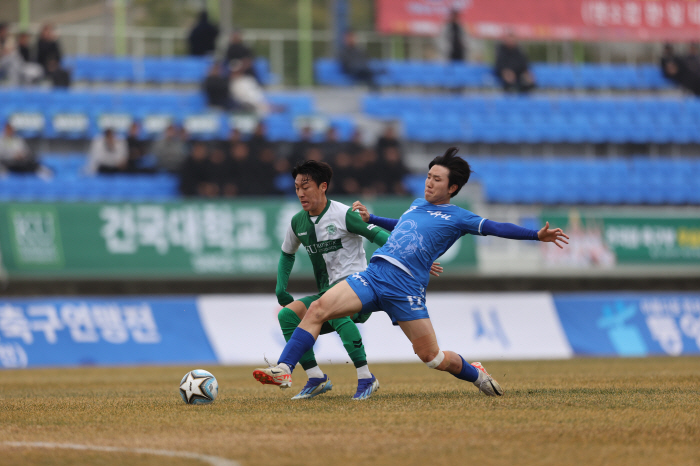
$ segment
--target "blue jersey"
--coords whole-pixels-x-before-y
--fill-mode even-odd
[[[461,237],[466,234],[480,235],[484,219],[476,214],[451,204],[434,205],[423,199],[416,199],[409,208],[399,219],[388,241],[373,254],[371,261],[376,261],[379,256],[392,263],[411,275],[424,286],[428,285],[430,268],[433,262],[444,253]]]

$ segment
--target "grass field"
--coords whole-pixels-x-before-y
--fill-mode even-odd
[[[324,366],[334,382],[333,391],[311,400],[289,400],[307,379],[298,369],[292,392],[258,384],[251,376],[251,367],[204,367],[215,374],[220,384],[219,398],[210,406],[188,406],[181,401],[178,392],[179,379],[192,367],[95,368],[0,371],[0,465],[54,464],[145,465],[193,465],[206,463],[190,458],[176,458],[128,452],[105,452],[9,446],[4,442],[44,442],[192,452],[235,460],[242,465],[424,465],[463,464],[496,465],[629,464],[700,465],[700,358],[664,358],[660,359],[588,359],[529,362],[491,362],[484,365],[507,390],[504,398],[486,398],[471,385],[416,364],[372,365],[372,370],[381,382],[381,389],[372,399],[357,403],[350,400],[356,384],[354,368],[346,365]]]

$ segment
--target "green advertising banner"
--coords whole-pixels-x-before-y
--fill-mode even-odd
[[[248,277],[276,276],[280,247],[292,216],[301,209],[299,203],[293,200],[228,201],[209,202],[89,204],[83,203],[31,204],[20,203],[0,205],[0,247],[3,265],[11,277],[88,277],[104,278],[225,276]],[[444,255],[442,261],[453,272],[471,270],[476,264],[474,238],[466,236]],[[370,212],[383,216],[397,218],[407,209],[413,199],[406,198],[367,202]],[[298,257],[293,273],[311,275],[310,261],[304,257]],[[365,241],[368,257],[376,249],[374,245]],[[298,255],[307,255],[302,247]]]
[[[562,227],[571,238],[570,246],[563,251],[551,251],[546,262],[583,266],[591,265],[612,266],[616,264],[623,265],[700,265],[700,218],[688,216],[641,216],[633,213],[629,216],[573,209],[567,212],[557,211],[543,212],[542,221],[549,220],[551,227]]]

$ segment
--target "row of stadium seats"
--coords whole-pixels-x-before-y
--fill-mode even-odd
[[[120,57],[98,56],[71,56],[64,59],[64,65],[71,70],[73,79],[77,81],[102,82],[112,83],[121,82],[139,83],[146,82],[161,84],[197,84],[203,80],[212,62],[211,57]],[[275,84],[278,78],[270,72],[269,63],[265,58],[257,58],[254,63],[255,70],[263,85]]]
[[[24,137],[43,137],[53,139],[89,139],[108,126],[120,133],[126,132],[133,120],[140,120],[142,128],[142,137],[151,138],[162,132],[170,122],[182,124],[192,138],[205,139],[225,139],[234,126],[244,133],[252,131],[257,123],[255,116],[232,115],[207,109],[202,94],[195,92],[147,91],[57,91],[14,89],[0,89],[0,122],[10,121],[18,133]],[[269,93],[268,100],[280,111],[265,118],[270,139],[276,141],[292,141],[298,139],[300,126],[312,125],[318,131],[329,125],[334,125],[342,139],[348,139],[355,128],[351,118],[341,117],[329,118],[316,114],[312,96],[304,93]]]
[[[700,205],[700,160],[687,158],[659,159],[636,157],[629,159],[592,160],[577,158],[557,159],[506,157],[468,157],[474,171],[471,181],[483,185],[486,201],[496,203],[543,204],[649,204]],[[33,176],[10,175],[0,180],[0,201],[155,201],[175,199],[178,195],[176,177],[168,174],[85,177],[82,173],[87,158],[81,154],[66,155],[45,155],[41,161],[55,172],[53,179],[46,181]],[[407,176],[405,180],[406,187],[417,197],[423,197],[425,174]]]
[[[506,157],[502,158],[469,157],[468,160],[474,171],[472,180],[483,185],[486,200],[493,203],[524,204],[605,204],[700,205],[700,160],[684,158],[666,160],[637,157],[627,160],[592,160],[572,158],[566,160]],[[408,186],[415,196],[423,196],[425,175],[414,175],[407,180]]]
[[[658,65],[653,64],[637,65],[611,64],[579,64],[581,65],[536,63],[531,68],[539,87],[554,89],[585,89],[650,90],[670,88],[674,85],[663,77]],[[396,61],[384,60],[371,62],[372,67],[377,73],[377,81],[380,86],[462,88],[466,87],[483,88],[494,87],[498,85],[491,65],[476,63],[451,63],[416,61]],[[347,86],[354,82],[343,73],[340,64],[332,59],[320,59],[315,62],[316,80],[319,84],[337,86]]]
[[[545,142],[590,143],[695,143],[700,142],[700,99],[645,98],[641,99],[555,96],[557,97],[499,96],[488,97],[396,95],[368,95],[363,102],[364,111],[373,117],[402,120],[406,139],[424,142],[453,142],[457,141],[495,143],[540,143]]]

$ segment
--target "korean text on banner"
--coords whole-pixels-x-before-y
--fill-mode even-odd
[[[211,363],[216,361],[199,319],[195,298],[140,298],[118,299],[101,298],[79,299],[56,299],[10,299],[0,300],[0,367],[10,368],[19,367],[170,363]]]
[[[470,34],[483,37],[500,37],[512,29],[518,37],[527,39],[594,40],[642,41],[697,40],[700,24],[700,0],[518,0],[377,0],[376,5],[377,29],[383,33],[435,35],[443,28],[451,8],[459,9],[462,22],[468,26]]]

